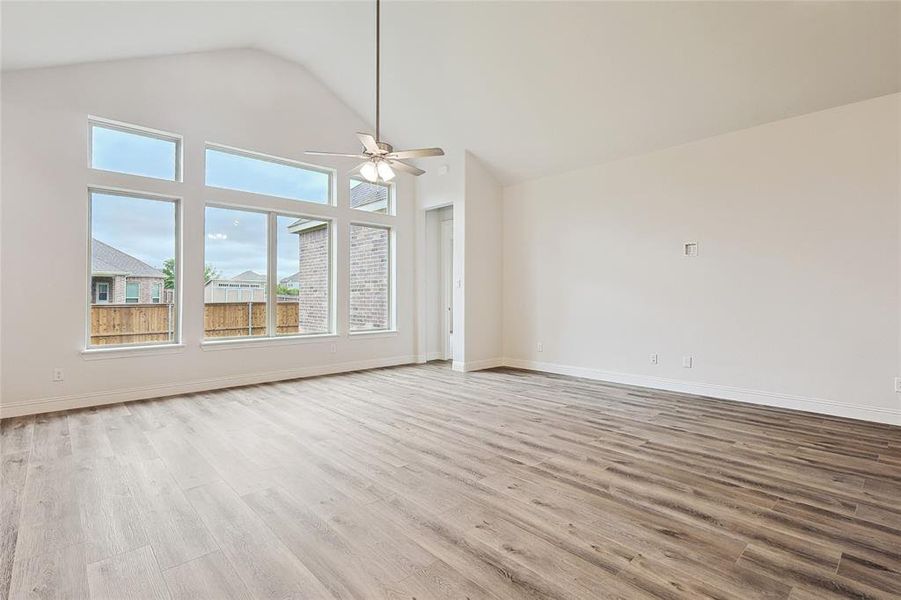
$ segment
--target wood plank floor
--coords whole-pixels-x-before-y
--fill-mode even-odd
[[[901,597],[901,428],[508,369],[459,374],[440,363],[369,371],[2,421],[2,513],[0,523],[0,598],[195,599],[295,598],[478,599],[620,598],[812,599]]]

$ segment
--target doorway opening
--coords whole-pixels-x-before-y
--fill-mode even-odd
[[[426,211],[427,276],[426,280],[427,320],[427,336],[428,360],[436,360],[447,361],[452,360],[454,344],[453,325],[454,308],[453,301],[453,206],[449,206]]]

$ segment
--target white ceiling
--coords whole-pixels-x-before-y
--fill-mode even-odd
[[[383,4],[383,137],[402,146],[438,145],[469,150],[482,159],[505,184],[650,151],[733,130],[901,90],[901,2],[661,2],[388,2]],[[28,2],[2,2],[2,67],[12,69],[233,47],[255,47],[302,63],[363,116],[373,120],[373,4],[356,2]],[[356,150],[349,131],[347,147],[339,150]]]

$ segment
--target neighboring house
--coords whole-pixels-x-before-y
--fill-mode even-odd
[[[228,279],[214,279],[206,284],[204,296],[205,303],[240,302],[266,302],[266,277],[253,271],[246,271]]]
[[[126,253],[96,239],[92,239],[91,304],[138,304],[165,303],[169,295],[164,288],[164,275],[161,271]]]
[[[371,212],[384,213],[388,213],[389,189],[387,186],[365,182],[360,182],[353,186],[350,191],[350,207]]]
[[[329,237],[327,226],[321,221],[301,218],[291,224],[287,229],[299,237],[299,272],[282,280],[284,284],[299,290],[297,298],[300,304],[299,325],[301,332],[316,332],[329,331]],[[352,311],[351,329],[387,329],[388,291],[384,275],[384,265],[378,263],[382,256],[387,261],[387,237],[379,235],[377,231],[351,229],[351,248],[366,247],[365,255],[373,260],[350,260],[350,281],[355,282],[350,291]],[[350,206],[357,209],[384,213],[388,212],[389,190],[387,186],[362,182],[350,189]]]
[[[290,276],[281,279],[279,282],[281,285],[289,289],[300,289],[300,270]]]

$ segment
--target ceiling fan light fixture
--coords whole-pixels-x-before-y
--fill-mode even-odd
[[[379,174],[377,167],[375,163],[370,161],[365,163],[360,170],[360,174],[368,181],[372,183],[378,182]]]
[[[391,180],[395,177],[395,173],[391,167],[388,163],[384,161],[380,161],[377,165],[377,172],[382,181],[387,182]]]
[[[395,178],[395,168],[406,174],[418,176],[426,172],[412,164],[405,163],[402,159],[413,159],[445,155],[441,148],[422,148],[407,150],[395,150],[392,145],[381,139],[380,132],[380,0],[375,0],[376,47],[375,52],[375,135],[359,132],[357,136],[362,145],[362,150],[357,154],[311,151],[306,152],[313,155],[363,159],[367,160],[353,169],[352,174],[359,172],[364,179],[372,183],[380,181],[387,182]]]

